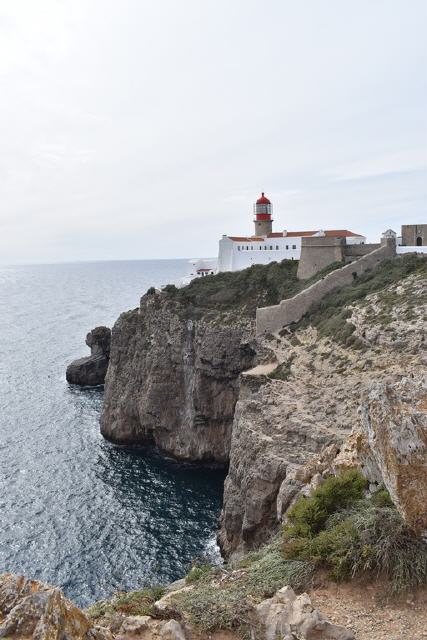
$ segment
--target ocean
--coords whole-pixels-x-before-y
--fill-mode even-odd
[[[0,572],[11,571],[61,587],[67,596],[83,607],[116,591],[169,582],[182,576],[194,558],[203,557],[218,559],[215,536],[222,498],[224,475],[221,471],[177,463],[151,450],[120,448],[105,441],[98,432],[104,388],[83,389],[68,385],[65,378],[66,365],[74,359],[90,353],[84,342],[87,332],[99,324],[111,326],[122,311],[138,306],[140,297],[149,287],[179,281],[186,271],[186,260],[153,260],[0,267]]]

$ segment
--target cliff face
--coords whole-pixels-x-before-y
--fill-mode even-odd
[[[368,296],[359,302],[339,305],[335,297],[329,314],[328,307],[318,323],[313,315],[313,327],[309,319],[296,331],[264,339],[275,354],[277,368],[268,374],[259,367],[244,373],[233,426],[229,473],[226,480],[219,542],[226,556],[236,559],[268,538],[279,527],[286,510],[301,490],[306,493],[322,479],[322,474],[329,471],[336,455],[353,428],[361,423],[360,403],[380,380],[385,389],[407,377],[416,376],[426,368],[427,277],[424,270]],[[395,428],[390,422],[395,409],[385,410],[391,400],[381,396],[371,411],[371,425],[375,423],[377,458],[386,459],[382,466],[399,471],[395,480],[400,486],[407,470],[408,458],[395,451],[392,456],[382,440],[404,423],[395,420]],[[405,424],[413,426],[405,428],[407,449],[415,446],[422,436],[415,438],[409,435],[420,432],[420,417],[414,416],[415,402],[402,402],[408,412]],[[413,472],[421,477],[423,465],[427,464],[425,449],[416,445],[417,465]],[[391,490],[393,485],[389,478],[387,485]]]
[[[253,322],[230,316],[227,322],[218,323],[218,313],[202,314],[188,312],[181,303],[164,294],[147,294],[141,298],[140,308],[121,315],[113,328],[109,367],[105,387],[105,398],[101,420],[101,432],[107,439],[120,444],[153,444],[163,451],[183,460],[213,462],[225,464],[228,460],[234,409],[238,394],[240,372],[252,366],[255,356],[252,340]]]

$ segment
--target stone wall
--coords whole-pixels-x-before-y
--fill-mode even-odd
[[[361,257],[370,253],[381,246],[380,243],[362,244],[346,245],[344,252],[346,258]]]
[[[321,236],[302,238],[301,252],[297,275],[298,279],[307,279],[333,262],[344,262],[345,240],[340,238]]]
[[[345,266],[330,273],[322,279],[315,283],[292,298],[283,300],[277,305],[257,309],[256,318],[257,334],[270,333],[276,333],[289,324],[298,322],[309,309],[320,302],[324,296],[336,289],[349,284],[358,276],[368,270],[372,269],[385,259],[396,255],[396,247],[394,239],[386,239],[382,245],[367,255]]]
[[[427,243],[427,224],[422,224],[418,225],[402,225],[402,244],[405,246],[415,246],[419,245],[419,240],[417,243],[417,239],[421,238],[421,245],[426,247]]]

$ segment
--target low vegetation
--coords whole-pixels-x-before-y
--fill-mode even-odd
[[[133,591],[126,593],[117,593],[111,600],[98,602],[91,606],[86,612],[89,617],[94,620],[117,613],[121,613],[127,616],[136,615],[153,615],[153,604],[164,595],[165,591],[164,587],[158,586],[152,586],[137,591]]]
[[[249,637],[249,630],[251,626],[251,613],[255,604],[272,595],[286,583],[298,591],[306,589],[310,582],[312,571],[311,565],[305,561],[287,560],[283,556],[280,540],[264,547],[258,552],[247,555],[242,563],[234,569],[215,567],[198,575],[197,580],[194,580],[194,568],[190,573],[188,582],[194,586],[191,590],[178,593],[173,597],[173,607],[204,631],[209,632],[221,629],[235,630],[243,637]]]
[[[301,496],[287,513],[288,519],[282,535],[258,551],[249,554],[236,566],[212,566],[208,564],[193,564],[186,578],[188,588],[171,594],[167,609],[159,611],[153,604],[166,593],[162,587],[152,587],[128,593],[119,593],[111,601],[95,603],[86,613],[100,624],[109,624],[116,614],[131,615],[150,615],[155,618],[173,617],[177,619],[186,619],[200,630],[208,633],[220,630],[232,630],[242,638],[249,639],[254,631],[254,607],[287,584],[299,593],[309,588],[317,569],[328,570],[332,579],[342,581],[361,576],[371,579],[382,577],[388,580],[392,591],[399,592],[427,584],[427,545],[410,531],[395,508],[386,489],[382,487],[366,498],[366,481],[358,471],[353,470],[336,477],[330,477],[308,498]]]
[[[291,353],[291,356],[285,361],[277,366],[268,376],[268,377],[272,379],[276,379],[284,381],[288,380],[292,373],[291,369],[293,360],[295,359],[295,355]]]
[[[427,258],[417,256],[413,254],[408,254],[400,257],[386,260],[379,265],[373,270],[365,273],[355,279],[353,283],[329,294],[298,323],[293,326],[295,330],[312,326],[316,327],[321,336],[332,338],[337,342],[349,347],[364,349],[365,343],[354,335],[355,326],[348,320],[352,313],[347,307],[366,298],[370,294],[384,291],[387,287],[412,274],[427,275]]]
[[[182,288],[178,288],[173,285],[167,285],[162,291],[171,298],[179,302],[188,309],[213,310],[227,311],[237,309],[249,316],[254,316],[257,307],[278,304],[281,300],[292,296],[338,267],[342,267],[342,263],[334,263],[308,280],[302,281],[297,279],[298,261],[284,260],[280,262],[274,262],[267,265],[253,265],[246,269],[235,272],[226,272],[195,279],[188,285]]]
[[[362,575],[373,578],[382,576],[389,581],[393,592],[399,592],[427,584],[427,545],[413,534],[394,507],[386,490],[381,489],[369,499],[364,497],[365,480],[358,471],[350,471],[339,477],[326,480],[309,498],[301,497],[288,512],[288,523],[284,529],[284,554],[286,558],[309,562],[315,566],[329,569],[332,578],[339,581]]]

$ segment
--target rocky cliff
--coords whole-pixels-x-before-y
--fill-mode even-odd
[[[229,464],[219,538],[225,556],[236,558],[268,539],[279,526],[285,512],[300,491],[309,492],[328,470],[353,428],[360,424],[359,405],[378,381],[387,386],[419,372],[425,366],[427,298],[427,260],[411,256],[388,261],[349,285],[333,292],[297,324],[277,334],[254,338],[254,314],[256,306],[302,290],[292,265],[259,266],[234,274],[223,274],[195,282],[180,291],[171,286],[162,292],[151,291],[142,297],[139,308],[121,315],[114,327],[101,424],[102,434],[118,444],[152,444],[178,459]],[[270,366],[257,366],[268,361]]]
[[[153,444],[163,451],[182,460],[214,462],[226,464],[228,460],[234,409],[238,394],[240,372],[253,364],[255,356],[253,345],[253,321],[230,315],[219,325],[217,316],[189,311],[182,303],[163,293],[150,293],[142,297],[139,308],[121,315],[113,328],[110,360],[105,389],[105,397],[101,421],[101,432],[107,439],[120,444]]]
[[[76,384],[82,386],[96,386],[104,383],[109,361],[111,336],[111,332],[109,328],[104,326],[100,326],[95,328],[86,335],[86,344],[91,350],[91,355],[74,361],[66,368],[66,379],[71,384]]]
[[[151,289],[141,299],[139,308],[121,315],[112,330],[111,354],[105,388],[105,398],[101,421],[101,432],[107,439],[119,444],[151,444],[179,459],[227,464],[229,459],[231,431],[239,389],[241,372],[252,367],[256,361],[265,357],[265,348],[260,344],[255,351],[255,310],[258,305],[274,303],[302,286],[296,277],[297,263],[290,261],[265,266],[257,265],[237,273],[223,273],[194,281],[182,289],[169,285],[161,292]]]
[[[321,480],[323,474],[330,471],[332,462],[354,427],[361,425],[360,405],[379,382],[383,385],[370,400],[369,410],[364,419],[370,421],[371,439],[377,438],[377,465],[383,468],[383,474],[377,473],[377,482],[383,481],[388,468],[395,479],[386,483],[396,501],[409,500],[409,489],[403,499],[404,485],[408,485],[408,459],[384,446],[389,436],[399,440],[399,428],[406,424],[406,447],[416,447],[412,458],[424,457],[413,472],[425,485],[425,432],[421,435],[421,415],[425,408],[421,395],[415,403],[416,392],[413,384],[407,400],[387,398],[388,387],[426,370],[427,261],[410,258],[385,266],[358,284],[331,295],[302,322],[277,335],[261,340],[276,354],[270,368],[257,369],[244,373],[233,425],[229,473],[226,480],[219,542],[226,556],[236,559],[268,538],[278,528],[286,510],[301,490],[307,492]],[[407,408],[408,414],[403,423],[390,426],[390,419],[398,406]],[[419,491],[411,480],[411,492]],[[400,443],[404,446],[405,440],[400,433]]]

